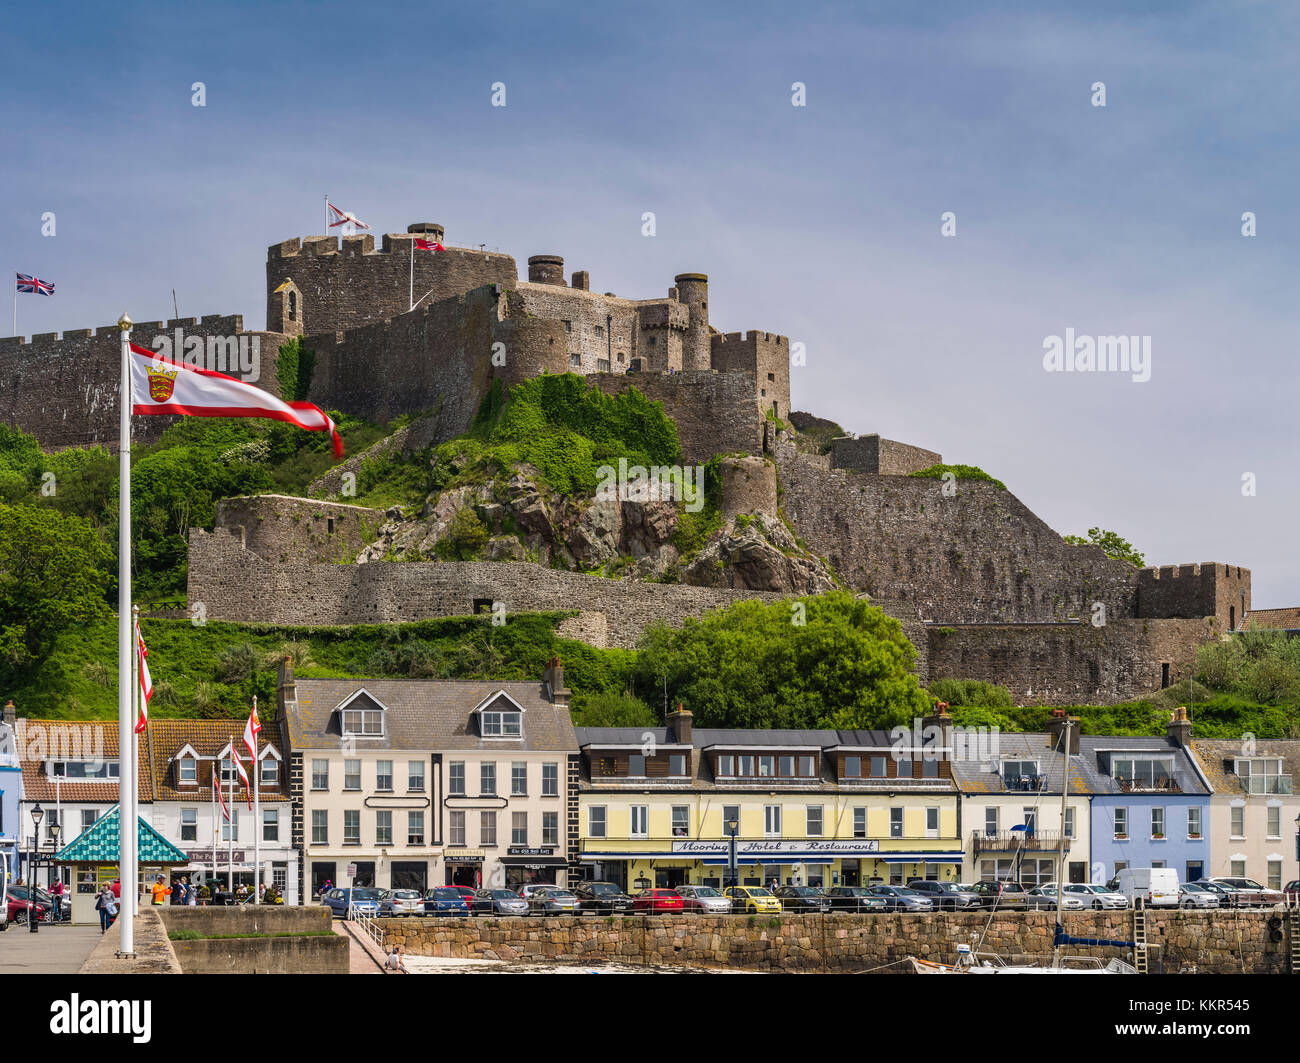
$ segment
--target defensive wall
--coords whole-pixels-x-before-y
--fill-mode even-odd
[[[918,447],[883,438],[876,434],[854,437],[839,437],[831,440],[830,465],[831,469],[844,469],[855,472],[885,475],[907,475],[930,467],[943,461],[941,454]]]
[[[529,962],[618,963],[654,967],[674,965],[754,969],[766,971],[908,973],[910,955],[945,963],[955,962],[957,946],[983,934],[980,950],[1042,963],[1050,960],[1056,915],[1047,911],[1020,913],[849,914],[758,916],[659,915],[609,919],[573,917],[485,919],[380,919],[385,945],[398,944],[409,955]],[[1273,911],[1217,911],[1146,910],[1149,971],[1156,973],[1280,974],[1288,971],[1289,925],[1285,919],[1275,941],[1269,924]],[[1077,937],[1132,940],[1133,911],[1070,912],[1068,932]],[[1071,945],[1066,955],[1133,960],[1132,950]]]

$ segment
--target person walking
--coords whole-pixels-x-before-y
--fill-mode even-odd
[[[173,893],[171,887],[165,885],[164,876],[159,874],[154,885],[151,887],[152,899],[152,905],[159,906],[166,904],[166,898]]]
[[[186,902],[187,906],[197,906],[198,900],[198,888],[197,884],[191,884],[186,881],[187,888],[186,897]]]
[[[105,933],[112,922],[112,917],[116,914],[117,900],[110,886],[105,885],[97,899],[95,907],[99,913],[101,926],[101,934]]]
[[[57,878],[49,890],[54,908],[54,920],[58,921],[62,920],[63,896],[63,884],[61,878]]]

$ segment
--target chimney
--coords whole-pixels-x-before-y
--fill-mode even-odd
[[[296,703],[296,685],[292,657],[286,654],[280,661],[278,666],[277,687],[277,703],[278,715],[281,720],[285,719],[285,710],[287,705]]]
[[[587,291],[590,291],[589,272],[585,270],[573,272],[571,279],[571,288]]]
[[[1077,755],[1080,750],[1079,740],[1080,726],[1080,721],[1078,717],[1069,716],[1065,709],[1053,709],[1048,724],[1049,744],[1052,749],[1059,751],[1061,744],[1062,733],[1068,720],[1070,727],[1069,754]]]
[[[10,727],[14,727],[16,723],[16,710],[14,702],[11,698],[5,705],[3,711],[3,722]]]
[[[673,730],[677,742],[683,744],[691,744],[693,740],[693,715],[689,710],[685,710],[683,705],[680,701],[675,710],[668,714],[666,722]]]
[[[922,719],[922,726],[923,742],[927,747],[934,743],[925,733],[929,728],[936,728],[939,733],[937,744],[941,747],[951,750],[953,734],[953,719],[948,712],[948,702],[936,702],[932,714]],[[952,753],[942,754],[942,759],[951,759]]]
[[[564,678],[562,665],[559,657],[555,656],[549,660],[544,673],[544,679],[547,689],[547,694],[552,703],[560,707],[568,708],[570,704],[571,691],[564,686]]]
[[[1192,734],[1192,725],[1189,719],[1186,707],[1180,707],[1174,709],[1167,727],[1167,734],[1169,741],[1182,748],[1188,748],[1191,742]]]

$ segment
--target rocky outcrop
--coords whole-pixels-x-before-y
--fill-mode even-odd
[[[692,585],[807,594],[821,593],[835,588],[835,580],[823,561],[806,553],[780,520],[759,515],[750,521],[732,522],[720,533],[711,538],[684,572],[684,582]]]

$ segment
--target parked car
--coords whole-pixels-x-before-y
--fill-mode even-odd
[[[1233,890],[1234,907],[1274,907],[1285,899],[1282,891],[1263,886],[1253,879],[1242,877],[1213,877],[1202,881],[1217,884]]]
[[[1170,868],[1124,868],[1107,885],[1108,890],[1123,894],[1133,904],[1140,898],[1148,907],[1178,907],[1180,902],[1179,883],[1176,871]]]
[[[1029,890],[1026,896],[1026,907],[1038,910],[1046,909],[1055,910],[1058,906],[1058,893],[1057,888],[1054,884],[1034,888]],[[1081,910],[1092,905],[1077,893],[1071,893],[1068,888],[1060,899],[1060,907],[1064,910]]]
[[[735,886],[724,889],[724,895],[730,899],[733,912],[757,914],[780,914],[783,909],[781,900],[764,887],[750,886]]]
[[[602,914],[631,913],[634,907],[633,898],[613,883],[604,881],[584,881],[575,885],[573,890],[579,901],[579,911],[584,914]]]
[[[908,887],[929,897],[937,908],[958,909],[978,907],[980,903],[979,895],[970,890],[955,883],[921,879],[914,879],[907,883]]]
[[[1180,908],[1186,909],[1197,908],[1211,908],[1216,909],[1220,907],[1222,896],[1220,892],[1208,886],[1194,882],[1181,884],[1179,888],[1180,896]]]
[[[634,896],[634,910],[651,914],[667,912],[680,913],[684,911],[684,902],[682,897],[675,889],[659,887],[653,887],[642,890]]]
[[[418,890],[408,889],[380,890],[379,910],[381,915],[402,916],[415,916],[422,915],[424,910],[421,895]]]
[[[564,888],[553,885],[548,885],[534,889],[528,899],[531,913],[539,916],[554,915],[576,915],[579,911],[579,899],[575,894]]]
[[[878,885],[869,887],[872,893],[885,899],[888,906],[887,910],[897,912],[926,912],[934,910],[936,904],[930,897],[904,886]]]
[[[456,891],[466,900],[467,906],[479,892],[476,888],[466,886],[454,885],[445,887]]]
[[[555,884],[540,882],[527,884],[519,888],[517,892],[526,900],[531,900],[532,896],[539,890],[550,888]]]
[[[6,912],[7,922],[23,925],[27,925],[30,904],[25,887],[11,887],[6,892]],[[49,909],[38,900],[35,903],[36,923],[46,922],[51,914]]]
[[[1082,900],[1084,907],[1099,910],[1105,909],[1122,910],[1129,908],[1129,900],[1124,894],[1111,891],[1101,885],[1085,883],[1066,883],[1064,889],[1066,894],[1077,896]],[[1050,882],[1043,886],[1055,888],[1056,882]]]
[[[1288,903],[1293,904],[1300,904],[1300,880],[1293,880],[1285,885],[1284,892]]]
[[[1223,883],[1206,879],[1200,879],[1190,884],[1203,888],[1211,892],[1217,896],[1221,908],[1230,908],[1237,907],[1236,896],[1237,890]]]
[[[368,887],[333,888],[326,892],[321,903],[329,908],[335,917],[348,918],[354,912],[377,917],[379,913],[379,890]]]
[[[831,910],[830,900],[820,891],[808,886],[781,886],[775,892],[775,896],[780,900],[785,911],[796,912],[827,912]]]
[[[890,903],[884,898],[873,894],[867,886],[838,886],[827,890],[827,896],[833,911],[852,912],[886,911]]]
[[[529,914],[529,903],[515,891],[502,888],[479,890],[470,903],[470,915],[509,916],[524,916]]]
[[[1024,909],[1027,905],[1027,892],[1021,883],[990,880],[984,880],[973,884],[972,890],[980,899],[980,906],[985,908]]]
[[[698,885],[685,885],[677,888],[676,892],[682,897],[684,911],[702,914],[728,914],[731,910],[731,900],[716,888]]]
[[[433,887],[427,891],[423,900],[423,911],[425,915],[454,917],[470,915],[470,903],[459,888],[449,886]]]

